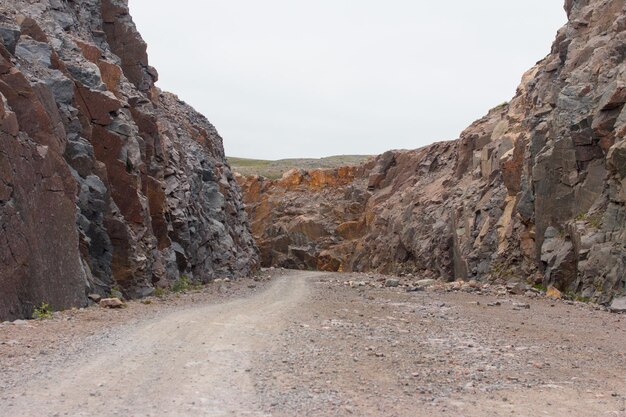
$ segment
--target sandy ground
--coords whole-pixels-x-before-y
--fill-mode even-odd
[[[134,302],[125,310],[105,310],[97,307],[59,314],[52,320],[0,325],[0,416],[390,416],[626,416],[626,316],[600,311],[583,304],[569,305],[561,301],[440,291],[407,292],[405,288],[380,288],[376,276],[290,272],[266,280],[221,284],[193,293],[152,300],[150,304]],[[351,279],[363,280],[366,286],[345,285]]]

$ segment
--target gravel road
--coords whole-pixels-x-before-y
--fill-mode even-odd
[[[0,391],[0,416],[434,416],[626,416],[626,317],[586,307],[545,299],[434,291],[408,292],[403,288],[383,288],[375,276],[330,274],[313,272],[290,272],[249,290],[242,284],[219,299],[192,295],[177,301],[176,308],[156,299],[151,304],[131,303],[129,310],[116,312],[94,307],[71,316],[60,316],[50,321],[0,325],[0,369],[4,375]],[[108,315],[118,316],[105,330],[94,324]],[[346,285],[352,278],[362,280],[359,285]]]

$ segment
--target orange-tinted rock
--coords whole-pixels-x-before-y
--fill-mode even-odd
[[[140,198],[139,193],[140,187],[139,178],[135,173],[130,172],[126,162],[119,159],[124,143],[123,139],[118,135],[98,125],[94,126],[92,141],[94,148],[96,158],[105,164],[107,171],[107,177],[111,187],[111,193],[113,200],[120,209],[122,214],[127,221],[139,224],[144,223],[145,213],[145,209]]]
[[[90,89],[79,84],[77,88],[78,95],[86,107],[87,113],[90,118],[92,123],[103,126],[110,124],[113,120],[111,113],[117,112],[122,106],[121,102],[110,92],[102,92]]]
[[[366,227],[365,222],[361,220],[362,221],[353,221],[345,222],[339,225],[336,230],[337,234],[346,240],[351,240],[359,238],[363,236],[366,231]]]
[[[98,64],[102,57],[102,51],[95,45],[84,41],[79,38],[73,38],[73,40],[80,48],[85,58],[95,64]]]
[[[0,155],[0,281],[2,296],[0,303],[0,318],[30,317],[34,307],[46,300],[56,310],[84,304],[86,300],[83,286],[85,275],[78,249],[78,236],[75,226],[75,207],[76,184],[61,155],[62,147],[61,140],[54,131],[44,105],[32,89],[23,74],[16,67],[0,76],[0,140],[2,147]]]
[[[106,61],[101,60],[98,62],[98,66],[101,72],[102,79],[108,90],[112,92],[113,94],[119,98],[120,96],[119,86],[121,79],[123,73],[121,68],[117,65],[110,63]]]
[[[101,0],[102,28],[106,34],[107,40],[112,50],[122,61],[122,68],[125,75],[136,87],[140,91],[145,92],[149,91],[158,78],[156,70],[148,65],[147,49],[147,45],[139,35],[130,17],[127,4],[123,2],[108,0]]]
[[[265,247],[267,252],[281,255],[271,257],[271,265],[307,267],[293,252],[304,247],[318,258],[318,269],[410,273],[426,278],[456,280],[525,280],[538,281],[606,303],[626,287],[626,231],[624,133],[626,129],[625,91],[622,79],[626,69],[622,54],[626,28],[623,1],[565,2],[570,21],[559,32],[550,54],[525,74],[513,100],[493,109],[462,132],[458,140],[434,144],[414,151],[389,151],[347,174],[330,171],[291,171],[278,181],[244,179],[243,185],[254,234],[262,243],[281,242],[280,248]],[[292,233],[309,225],[312,220],[329,234]]]

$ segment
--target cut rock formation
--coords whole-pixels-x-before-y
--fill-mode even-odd
[[[330,270],[415,274],[424,278],[530,281],[604,303],[626,291],[626,5],[624,0],[567,0],[565,7],[569,22],[558,32],[550,54],[525,74],[513,100],[494,109],[466,129],[457,140],[435,144],[412,151],[390,151],[357,168],[314,171],[289,171],[277,182],[258,177],[239,177],[264,265]]]
[[[176,97],[155,87],[157,72],[148,63],[145,44],[136,29],[128,11],[127,0],[36,1],[0,0],[0,320],[31,316],[33,308],[46,301],[54,310],[87,304],[87,294],[108,295],[113,288],[127,297],[140,297],[151,293],[156,287],[169,285],[183,274],[202,283],[214,278],[244,276],[257,268],[258,253],[250,231],[239,188],[224,157],[222,140],[208,120]]]

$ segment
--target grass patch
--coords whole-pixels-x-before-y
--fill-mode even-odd
[[[596,214],[594,215],[589,217],[588,221],[589,225],[597,229],[600,229],[602,226],[602,217],[600,214]]]
[[[250,159],[234,157],[227,157],[228,162],[231,166],[236,167],[234,166],[241,167],[264,167],[270,165],[272,161],[268,160]]]
[[[594,228],[599,229],[601,228],[603,223],[602,220],[602,215],[598,213],[591,215],[588,213],[579,213],[575,218],[576,221],[584,221],[589,225]]]
[[[233,170],[245,176],[254,175],[259,175],[271,179],[280,179],[284,173],[294,168],[309,170],[338,168],[344,166],[353,166],[362,164],[371,157],[367,155],[338,155],[322,158],[298,158],[275,160],[269,160],[253,159],[234,157],[227,157],[229,164]]]
[[[110,292],[109,290],[108,298],[117,298],[121,300],[123,299],[123,295],[120,289],[117,285],[113,285],[115,286],[112,286]]]
[[[191,286],[191,282],[187,275],[182,275],[179,279],[172,284],[171,289],[172,292],[177,293],[183,292],[189,290]]]
[[[175,293],[179,293],[191,290],[195,290],[196,291],[200,290],[204,287],[202,283],[192,281],[188,276],[182,275],[178,280],[173,283],[171,287],[171,291]],[[156,296],[156,289],[155,294]]]
[[[40,306],[35,308],[32,317],[34,319],[40,320],[51,319],[53,316],[53,311],[51,307],[48,303],[42,303]]]

